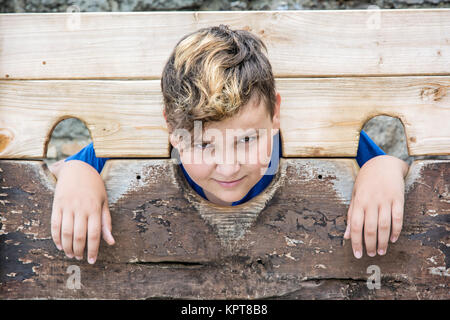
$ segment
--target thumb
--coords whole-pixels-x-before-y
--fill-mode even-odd
[[[112,229],[111,217],[107,200],[105,200],[105,201],[102,208],[102,229],[103,239],[110,245],[114,245],[115,241],[111,233]]]

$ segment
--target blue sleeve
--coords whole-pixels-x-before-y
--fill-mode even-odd
[[[363,131],[362,132],[361,130],[359,143],[357,153],[356,160],[360,168],[364,165],[364,163],[371,159],[372,158],[381,155],[386,155],[386,153],[372,141],[368,135]]]
[[[109,158],[100,158],[96,157],[95,152],[93,145],[93,143],[91,143],[85,147],[77,153],[67,158],[66,158],[64,162],[66,162],[70,160],[80,160],[87,163],[96,169],[99,174],[100,174],[103,168],[105,163]]]

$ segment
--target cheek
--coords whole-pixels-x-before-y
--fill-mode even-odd
[[[271,140],[268,140],[265,136],[261,136],[257,141],[246,146],[242,145],[238,146],[237,155],[238,161],[243,165],[250,167],[257,167],[268,166],[271,157],[272,145]]]
[[[265,137],[259,141],[259,143],[254,146],[250,149],[250,153],[251,157],[253,157],[250,161],[245,164],[245,171],[252,177],[252,181],[256,182],[263,176],[266,171],[270,161],[271,157],[271,141],[268,141]]]
[[[204,181],[208,180],[211,174],[213,166],[203,163],[192,163],[194,162],[189,160],[191,159],[190,155],[184,154],[184,155],[180,157],[183,166],[191,179],[193,179],[197,184],[201,185]]]
[[[258,159],[258,163],[259,167],[267,167],[269,163],[271,158],[272,148],[272,140],[267,138],[267,136],[263,136],[265,137],[260,141],[258,148],[258,152],[259,154]]]

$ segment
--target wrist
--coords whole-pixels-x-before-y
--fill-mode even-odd
[[[399,166],[402,176],[404,179],[407,175],[409,170],[409,166],[408,163],[401,159],[394,156],[388,155],[382,155],[375,158],[377,158],[389,159],[389,161],[391,161]]]
[[[96,180],[98,176],[99,179],[102,180],[99,174],[96,169],[89,164],[83,161],[73,159],[75,160],[70,160],[64,163],[61,167],[58,178],[62,178],[66,179],[67,178],[71,180],[79,182],[80,181],[84,181],[87,179],[92,179]]]
[[[382,163],[386,163],[385,165],[389,167],[393,167],[398,166],[400,172],[401,172],[403,179],[407,176],[409,169],[409,167],[408,163],[397,157],[388,155],[380,155],[372,158],[366,162],[363,166],[363,167],[367,165],[370,166],[376,165],[380,162]]]

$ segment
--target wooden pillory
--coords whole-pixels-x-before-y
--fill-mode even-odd
[[[449,268],[450,160],[415,160],[406,176],[403,230],[398,241],[389,245],[386,256],[354,258],[350,241],[342,240],[354,182],[359,168],[355,160],[360,132],[365,122],[379,114],[400,118],[405,130],[409,155],[450,155],[450,9],[393,10],[210,12],[74,13],[28,14],[0,14],[0,299],[43,298],[110,298],[115,299],[176,298],[411,299],[449,299]],[[282,96],[281,113],[282,158],[278,172],[269,187],[249,202],[233,207],[220,207],[201,198],[187,183],[170,154],[167,129],[163,115],[159,79],[165,62],[178,40],[185,34],[203,27],[227,23],[234,29],[246,29],[261,37],[268,47],[278,90]],[[123,158],[108,161],[101,174],[107,189],[116,244],[110,248],[102,239],[97,262],[93,265],[66,257],[63,251],[58,251],[51,238],[50,219],[56,180],[44,162],[51,133],[59,121],[71,117],[81,119],[89,129],[98,156]],[[369,289],[370,265],[379,266],[381,281],[379,289]],[[69,280],[76,274],[80,286],[71,286]]]

